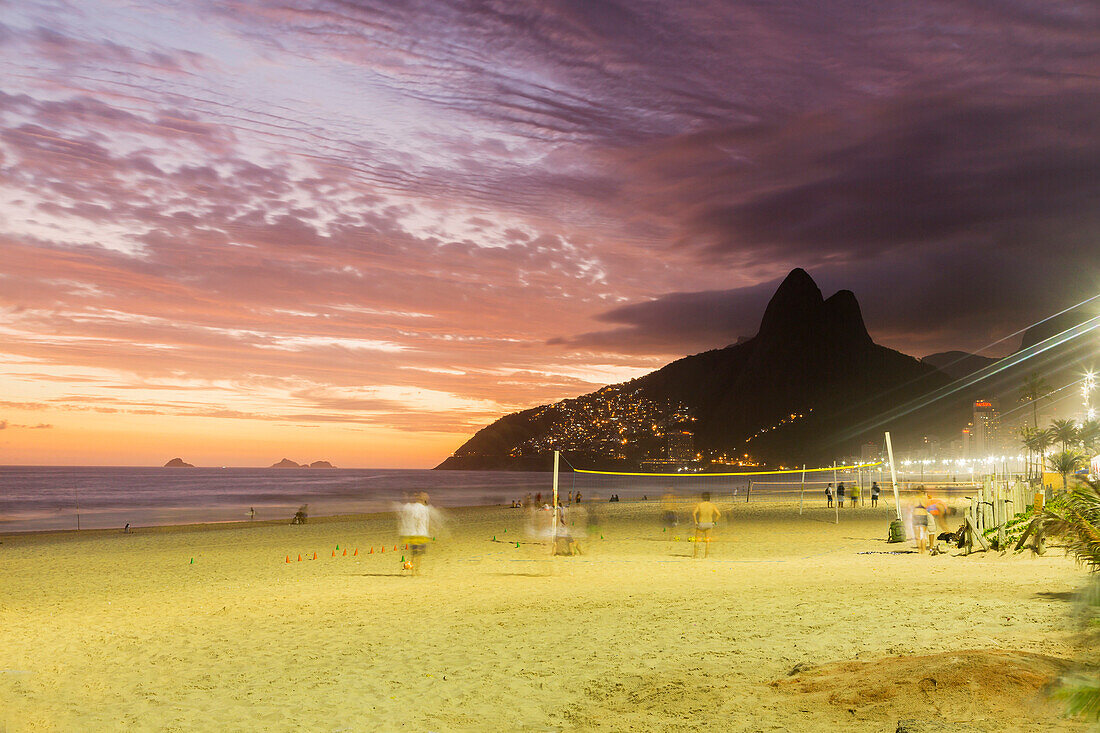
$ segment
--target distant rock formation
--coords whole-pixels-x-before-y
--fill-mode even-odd
[[[172,459],[166,463],[164,467],[188,467],[186,468],[194,467],[194,465],[183,461],[181,458],[177,457]]]
[[[285,458],[280,461],[276,463],[271,466],[273,468],[300,468],[304,466],[288,459]]]
[[[881,443],[883,429],[893,430],[896,447],[904,433],[913,438],[965,424],[965,399],[944,400],[936,404],[895,414],[891,410],[952,381],[932,365],[874,343],[867,332],[855,294],[843,289],[826,299],[808,273],[796,268],[783,281],[767,306],[756,336],[733,345],[680,359],[652,373],[579,399],[599,402],[602,391],[612,398],[688,409],[696,450],[739,456],[745,453],[768,462],[811,463],[858,451],[861,442]],[[437,469],[548,469],[552,448],[559,445],[588,465],[598,464],[602,446],[570,446],[568,425],[575,424],[577,409],[568,401],[508,415],[479,431]],[[625,432],[619,451],[624,462],[637,464],[647,452],[640,436]]]
[[[308,468],[336,468],[329,461],[320,460],[309,464]]]

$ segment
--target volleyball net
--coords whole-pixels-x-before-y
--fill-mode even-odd
[[[621,501],[689,499],[708,492],[713,500],[737,502],[799,500],[811,496],[824,499],[826,486],[844,484],[846,491],[855,488],[869,499],[871,484],[877,481],[884,490],[889,479],[888,471],[884,474],[885,462],[875,462],[819,467],[784,468],[773,470],[743,470],[724,472],[641,472],[607,471],[580,468],[567,464],[573,470],[562,473],[558,490],[567,502],[579,494],[584,501]]]

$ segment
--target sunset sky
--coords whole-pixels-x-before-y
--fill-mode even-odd
[[[918,357],[948,349],[977,350],[1100,290],[1100,6],[1093,2],[790,2],[602,2],[303,1],[0,1],[0,464],[159,464],[177,455],[199,465],[266,465],[284,457],[355,467],[431,467],[480,427],[507,412],[587,392],[754,333],[767,298],[791,267],[805,267],[826,292],[854,290],[874,340]],[[999,356],[1017,347],[1018,335],[984,353]]]

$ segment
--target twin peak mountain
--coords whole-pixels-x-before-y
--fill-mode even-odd
[[[952,381],[932,365],[874,343],[867,332],[857,300],[852,292],[844,289],[826,299],[808,272],[796,268],[786,277],[769,302],[755,337],[735,344],[680,359],[642,377],[573,399],[508,415],[479,431],[437,468],[446,469],[548,470],[553,450],[561,450],[574,465],[589,467],[633,466],[664,451],[669,431],[692,432],[695,452],[732,461],[748,455],[760,462],[792,464],[812,463],[858,452],[861,442],[882,443],[882,430],[913,434],[965,423],[965,404],[940,405],[934,414],[926,407],[902,416],[887,415],[890,410]]]

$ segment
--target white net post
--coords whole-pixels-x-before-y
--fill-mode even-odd
[[[559,475],[559,461],[560,453],[556,449],[554,452],[553,473],[552,489],[553,497],[552,512],[551,555],[555,552],[556,547],[558,516],[558,497]]]
[[[805,478],[806,468],[805,463],[802,468],[802,473],[800,495],[799,515],[801,516],[803,512],[804,493],[805,487]]]
[[[895,500],[896,515],[898,520],[902,519],[900,500],[897,484],[897,479],[894,459],[892,449],[891,437],[889,431],[885,431],[885,438],[893,487],[893,491]]]

